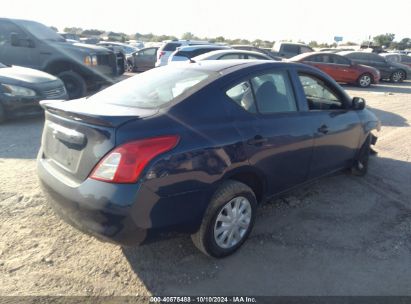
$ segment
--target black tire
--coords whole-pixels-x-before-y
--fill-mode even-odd
[[[80,98],[85,96],[87,92],[87,85],[83,77],[77,73],[73,71],[65,71],[60,73],[56,76],[58,77],[62,80],[66,88],[69,98],[70,99],[75,99]]]
[[[134,72],[134,68],[135,70],[133,62],[131,60],[127,60],[126,67],[126,72]]]
[[[219,258],[227,256],[235,252],[245,241],[253,228],[257,206],[257,203],[255,195],[251,188],[244,184],[238,181],[228,180],[221,185],[216,191],[213,196],[206,212],[204,216],[199,230],[191,236],[193,242],[196,247],[205,254],[214,257]],[[218,216],[225,206],[226,207],[235,198],[245,198],[249,202],[251,213],[251,217],[247,229],[238,243],[228,248],[223,248],[216,243],[214,232]]]
[[[0,102],[0,124],[4,122],[6,119],[6,113],[2,104]]]
[[[373,81],[373,80],[372,76],[368,73],[364,73],[358,78],[357,83],[358,86],[364,88],[369,87]]]
[[[401,81],[405,80],[406,76],[405,72],[402,70],[397,70],[393,72],[390,77],[390,81],[396,83],[403,82]]]
[[[356,176],[363,176],[367,173],[368,169],[368,166],[369,156],[371,152],[371,135],[368,135],[366,139],[361,148],[360,149],[351,169],[351,173]]]

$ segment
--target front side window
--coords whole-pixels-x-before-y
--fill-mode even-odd
[[[303,88],[308,104],[310,110],[338,110],[344,108],[344,104],[340,99],[326,83],[320,79],[312,75],[300,74],[299,78]]]
[[[0,19],[0,46],[4,45],[8,42],[10,42],[10,37],[11,33],[16,33],[19,37],[20,38],[25,38],[26,35],[15,25],[13,23],[6,21],[1,21]]]
[[[252,91],[250,83],[247,81],[238,84],[233,87],[226,92],[226,95],[240,106],[247,111],[252,113],[256,113],[256,109]]]
[[[32,21],[27,21],[23,20],[25,21],[19,21],[19,25],[23,27],[35,37],[40,40],[55,41],[60,42],[64,42],[65,40],[63,37],[50,28],[40,23]]]
[[[287,72],[283,71],[275,71],[252,78],[251,82],[255,93],[255,97],[258,111],[263,114],[290,112],[297,111],[296,103],[291,84]]]
[[[156,53],[156,49],[154,48],[150,48],[148,49],[142,50],[140,53],[141,55],[146,56],[154,56]]]

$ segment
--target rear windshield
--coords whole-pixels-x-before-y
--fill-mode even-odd
[[[166,66],[162,68],[158,68],[145,72],[113,85],[107,89],[103,90],[88,98],[90,102],[114,104],[118,105],[141,108],[153,109],[163,106],[184,93],[188,94],[197,90],[207,83],[210,78],[218,73],[209,71],[171,67]]]
[[[163,51],[169,51],[174,52],[177,48],[178,47],[182,46],[181,45],[180,43],[168,43],[163,47]]]

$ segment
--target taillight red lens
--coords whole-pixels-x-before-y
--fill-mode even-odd
[[[146,165],[155,157],[174,148],[177,144],[180,136],[172,135],[134,141],[122,145],[116,148],[107,155],[99,162],[90,175],[90,178],[112,183],[132,183],[136,182]]]
[[[166,54],[164,53],[166,52],[163,51],[159,52],[158,60],[159,59],[164,55]]]

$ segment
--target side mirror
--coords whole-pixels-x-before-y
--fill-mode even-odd
[[[354,97],[352,100],[352,109],[355,110],[362,110],[364,109],[366,104],[365,99],[364,99],[360,97]]]

